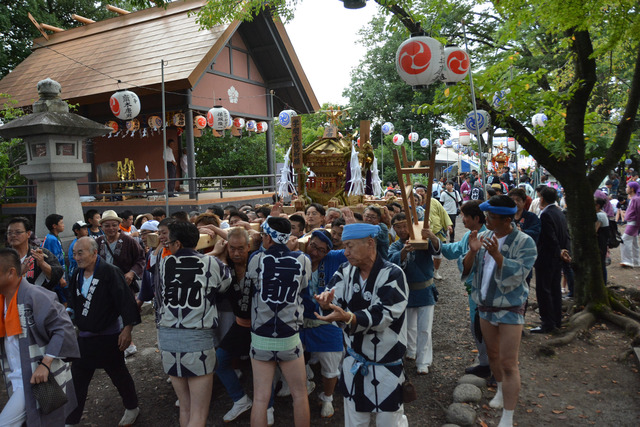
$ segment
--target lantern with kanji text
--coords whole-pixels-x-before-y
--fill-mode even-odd
[[[110,99],[110,107],[112,112],[118,119],[125,120],[130,120],[136,117],[140,113],[141,105],[138,96],[133,92],[126,90],[122,90],[113,94]]]
[[[229,120],[230,116],[229,111],[225,108],[221,106],[215,106],[208,111],[207,120],[208,125],[212,128],[217,131],[221,131],[225,130]]]

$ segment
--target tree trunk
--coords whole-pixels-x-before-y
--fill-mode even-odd
[[[595,226],[596,215],[593,191],[589,186],[586,179],[572,179],[561,183],[564,187],[567,206],[567,217],[569,229],[572,240],[572,264],[575,274],[575,286],[574,291],[576,300],[579,305],[584,305],[598,312],[602,306],[609,306],[605,284],[603,278]]]

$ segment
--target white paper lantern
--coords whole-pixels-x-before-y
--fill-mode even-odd
[[[225,126],[225,130],[228,130],[232,128],[234,124],[233,121],[233,120],[230,116],[228,122],[228,123],[226,127]]]
[[[488,112],[484,110],[477,110],[478,119],[478,123],[476,127],[476,120],[474,111],[469,112],[465,120],[465,126],[468,131],[475,134],[479,128],[479,133],[484,133],[488,129],[490,121],[490,116]]]
[[[246,122],[246,130],[249,132],[256,132],[257,126],[257,124],[255,120],[250,120]]]
[[[393,143],[398,146],[402,145],[404,141],[404,136],[400,135],[401,134],[395,134],[393,138]]]
[[[194,119],[194,124],[196,128],[200,130],[204,129],[207,125],[207,120],[204,116],[200,115],[197,115]]]
[[[224,131],[229,122],[230,115],[229,111],[225,108],[221,106],[215,106],[208,111],[207,120],[209,127],[210,127],[217,131]]]
[[[110,99],[110,107],[112,112],[118,119],[125,120],[130,120],[138,116],[140,112],[141,106],[138,96],[133,92],[126,90],[122,90],[113,94]]]
[[[409,141],[412,142],[417,142],[419,139],[418,133],[415,132],[411,132],[408,136]]]
[[[511,137],[509,137],[507,141],[507,145],[509,150],[515,152],[517,148],[517,144],[515,138]]]
[[[507,92],[503,90],[501,90],[495,92],[491,104],[494,108],[499,109],[500,107],[505,105],[505,103]]]
[[[424,148],[428,147],[429,143],[429,140],[426,138],[424,138],[420,140],[420,146]]]
[[[444,141],[444,146],[448,148],[451,148],[453,145],[453,141],[449,139],[448,139]]]
[[[383,134],[388,135],[389,135],[393,133],[395,129],[393,124],[389,122],[387,122],[382,125],[382,130]]]
[[[282,110],[278,116],[278,120],[280,124],[281,125],[285,128],[291,128],[291,121],[292,117],[297,116],[297,113],[293,110]]]
[[[443,80],[448,83],[456,83],[462,81],[468,74],[470,67],[470,62],[469,57],[466,51],[456,46],[444,47],[445,65],[443,71]]]
[[[490,157],[490,153],[483,153],[483,157],[485,158],[489,158]]]
[[[441,78],[444,65],[444,50],[442,44],[436,40],[432,38],[424,36],[413,37],[403,42],[399,47],[396,53],[396,69],[401,79],[406,83],[417,89],[430,85]]]
[[[454,144],[453,145],[453,149],[456,151],[460,151],[462,146],[460,145],[462,144],[456,143]]]
[[[547,116],[543,113],[538,113],[533,116],[532,120],[532,124],[535,128],[540,126],[544,127],[547,120]]]
[[[256,123],[256,132],[259,133],[263,133],[267,131],[268,127],[268,126],[267,122],[263,121]]]
[[[442,139],[437,139],[436,138],[435,143],[441,146],[445,143],[444,142]]]
[[[470,143],[470,133],[466,131],[460,131],[459,134],[459,142],[464,146],[468,146]]]
[[[245,120],[242,118],[234,118],[233,120],[233,124],[237,129],[241,129],[244,128],[245,124]]]

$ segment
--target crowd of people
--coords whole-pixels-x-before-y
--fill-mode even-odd
[[[252,426],[274,425],[274,396],[292,395],[295,426],[310,425],[309,395],[316,385],[311,379],[309,365],[321,364],[320,417],[334,416],[333,398],[338,389],[344,401],[344,425],[368,426],[371,412],[376,414],[376,425],[409,425],[403,409],[407,399],[405,370],[413,366],[417,375],[428,375],[433,357],[432,328],[442,259],[455,260],[469,298],[471,332],[478,350],[477,362],[465,371],[488,380],[497,390],[489,406],[503,410],[499,427],[511,426],[520,388],[518,355],[530,285],[534,271],[540,323],[531,333],[551,333],[562,326],[562,277],[566,279],[569,296],[573,291],[569,232],[562,206],[562,189],[545,180],[533,189],[524,173],[518,186],[507,167],[500,176],[495,170],[484,182],[476,171],[428,188],[418,183],[409,203],[415,205],[419,221],[427,220],[420,236],[411,239],[412,219],[393,188],[387,190],[387,200],[353,209],[326,208],[314,202],[303,210],[287,215],[279,202],[269,206],[212,206],[205,212],[175,212],[168,217],[162,208],[137,216],[130,211],[89,211],[71,226],[76,237],[65,254],[58,236],[65,230],[64,217],[53,213],[44,220],[49,234],[37,240],[31,220],[14,216],[7,227],[7,249],[0,249],[0,296],[5,308],[0,320],[0,335],[5,338],[0,361],[12,395],[0,415],[0,425],[78,425],[81,419],[94,370],[103,368],[120,394],[125,410],[119,426],[134,425],[140,411],[135,384],[124,359],[137,351],[131,331],[141,321],[139,309],[144,304],[153,303],[161,363],[175,391],[181,426],[204,426],[207,420],[215,374],[234,403],[222,419],[228,423],[249,410]],[[613,203],[615,174],[594,195],[600,249],[605,282],[607,259],[617,221],[626,221],[621,247],[623,267],[640,267],[637,244],[640,184],[629,173],[626,185],[626,212],[619,216],[622,203]],[[54,379],[63,386],[69,400],[62,407],[44,415],[32,394],[32,386]],[[233,359],[251,359],[253,382],[252,399],[242,387]],[[455,226],[459,218],[468,232],[456,240]]]

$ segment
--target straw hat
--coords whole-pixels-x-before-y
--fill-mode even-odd
[[[102,216],[100,220],[100,225],[107,221],[116,221],[121,224],[122,220],[119,216],[118,216],[114,210],[108,210],[104,212],[103,212]]]

